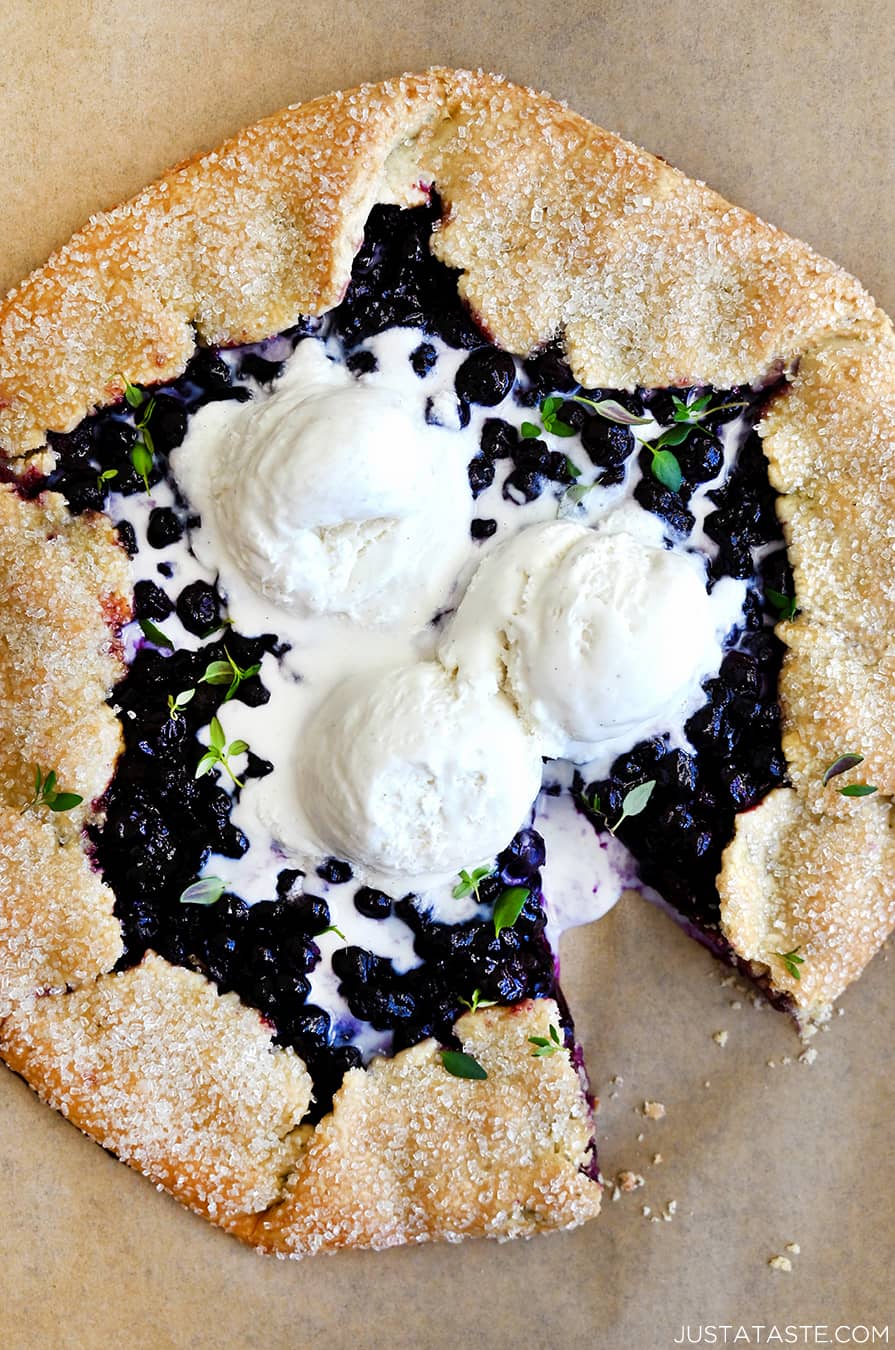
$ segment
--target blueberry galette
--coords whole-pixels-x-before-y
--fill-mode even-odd
[[[0,1050],[11,1067],[90,1135],[195,1209],[260,1248],[285,1254],[482,1234],[501,1238],[580,1223],[600,1210],[588,1085],[555,960],[560,931],[603,915],[628,887],[639,888],[800,1019],[820,1019],[893,925],[893,530],[889,488],[895,433],[895,336],[868,294],[832,263],[550,100],[482,74],[436,71],[291,108],[177,171],[90,225],[4,301],[0,330]]]

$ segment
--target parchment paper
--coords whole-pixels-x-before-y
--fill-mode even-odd
[[[774,1343],[772,1328],[810,1327],[796,1343],[833,1343],[837,1327],[885,1328],[890,1318],[894,1165],[890,1047],[895,995],[884,953],[841,1001],[841,1014],[814,1041],[815,1063],[800,1062],[801,1046],[788,1020],[752,1001],[663,915],[631,896],[601,924],[567,936],[562,954],[565,983],[602,1105],[598,1130],[604,1175],[626,1168],[645,1177],[644,1187],[606,1202],[602,1219],[575,1233],[504,1245],[476,1243],[282,1263],[258,1257],[179,1208],[42,1106],[19,1080],[0,1069],[0,1344],[4,1347],[425,1347],[664,1347],[717,1326],[765,1328],[737,1344]],[[891,86],[895,49],[892,1],[687,4],[687,0],[502,5],[456,0],[351,3],[347,0],[64,2],[6,0],[0,12],[0,285],[12,285],[96,209],[113,204],[177,160],[211,146],[249,120],[330,89],[436,63],[490,67],[550,91],[815,245],[857,273],[890,311],[895,305],[895,122]],[[645,1098],[666,1105],[660,1122],[638,1114]],[[774,1255],[789,1255],[790,1274],[767,1266]]]

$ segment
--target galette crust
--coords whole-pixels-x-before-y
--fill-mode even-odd
[[[343,1247],[384,1247],[433,1239],[456,1240],[469,1236],[512,1238],[558,1227],[574,1227],[600,1212],[600,1187],[586,1175],[593,1126],[577,1073],[566,1052],[535,1058],[528,1036],[546,1036],[559,1014],[552,1000],[540,1000],[466,1014],[454,1028],[465,1051],[473,1055],[489,1075],[485,1081],[459,1079],[445,1072],[436,1042],[424,1041],[390,1059],[375,1059],[367,1070],[350,1070],[335,1098],[333,1112],[307,1133],[306,1147],[287,1183],[282,1201],[257,1218],[233,1224],[233,1230],[263,1250],[293,1256]]]
[[[203,977],[149,954],[137,968],[101,978],[90,988],[59,997],[40,997],[23,1005],[0,1026],[0,1050],[9,1065],[78,1127],[189,1206],[263,1250],[294,1256],[335,1247],[377,1247],[471,1235],[510,1237],[579,1224],[599,1212],[601,1187],[585,1174],[593,1125],[579,1078],[566,1052],[536,1059],[527,1036],[542,1035],[559,1020],[556,1005],[547,999],[465,1015],[457,1024],[457,1036],[488,1072],[486,1082],[451,1077],[431,1040],[347,1075],[330,1114],[316,1126],[299,1126],[311,1098],[311,1081],[295,1051],[273,1046],[271,1029],[233,994],[221,995]]]
[[[807,1015],[821,1012],[875,951],[893,924],[890,794],[893,790],[891,644],[895,350],[890,323],[854,279],[803,245],[550,99],[480,73],[436,70],[292,107],[175,170],[118,209],[98,216],[0,305],[0,445],[13,459],[43,448],[48,429],[69,430],[88,412],[121,398],[123,376],[146,385],[181,373],[197,338],[217,344],[259,339],[330,307],[342,297],[368,212],[376,202],[419,203],[434,183],[446,208],[432,248],[460,273],[460,291],[498,344],[521,354],[558,335],[582,384],[611,387],[705,382],[728,386],[791,371],[762,428],[795,569],[800,616],[778,629],[788,647],[780,689],[792,783],[740,818],[719,879],[723,927],[734,949]],[[126,612],[127,562],[101,517],[71,519],[58,497],[29,502],[0,487],[0,571],[11,580],[0,602],[0,984],[3,1055],[50,1103],[191,1206],[265,1249],[288,1253],[483,1233],[500,1236],[578,1222],[597,1211],[599,1188],[581,1172],[590,1132],[578,1077],[564,1054],[537,1060],[527,1052],[526,1028],[546,1026],[555,1009],[543,1003],[462,1018],[457,1031],[490,1072],[486,1083],[450,1079],[429,1042],[346,1078],[332,1113],[314,1130],[299,1125],[310,1091],[304,1067],[239,1000],[150,954],[137,970],[105,975],[120,952],[109,892],[90,870],[75,832],[110,776],[121,734],[105,701],[118,671],[109,627]],[[52,766],[86,801],[67,826],[18,813],[37,765]],[[846,748],[861,748],[878,797],[850,802],[818,786],[822,766]],[[775,954],[798,946],[806,959],[796,982]]]
[[[44,1099],[109,1150],[207,1217],[222,1221],[242,1211],[258,1211],[279,1195],[282,1180],[301,1148],[295,1131],[311,1100],[311,1079],[295,1052],[273,1047],[272,1032],[257,1011],[244,1007],[234,994],[221,995],[204,977],[150,954],[136,968],[102,977],[89,988],[55,997],[39,997],[21,1006],[0,1028],[0,1049],[8,1064],[34,1087]]]

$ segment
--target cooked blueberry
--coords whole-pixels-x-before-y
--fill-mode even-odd
[[[552,481],[564,484],[572,484],[577,476],[573,473],[570,458],[560,451],[550,451],[546,456],[541,471],[545,477]]]
[[[352,868],[347,862],[331,857],[324,860],[316,869],[317,876],[329,883],[335,885],[347,883],[353,876]]]
[[[122,546],[129,557],[133,558],[136,554],[138,550],[138,546],[135,532],[133,527],[129,521],[119,521],[115,527],[118,538]]]
[[[146,618],[152,620],[163,620],[171,614],[174,608],[174,604],[163,590],[153,582],[148,580],[140,580],[134,584],[134,613],[136,618]]]
[[[437,360],[437,350],[431,343],[423,342],[411,352],[410,361],[413,370],[418,377],[423,378],[432,370]]]
[[[494,462],[483,454],[479,454],[470,461],[467,469],[469,482],[473,497],[476,498],[493,483],[495,475],[495,467]]]
[[[360,349],[347,356],[345,363],[347,367],[354,375],[359,376],[375,372],[378,368],[378,362],[374,352],[364,349]]]
[[[187,379],[200,385],[205,391],[219,393],[229,389],[232,382],[232,374],[226,361],[212,348],[198,347],[186,368],[185,375]]]
[[[328,1044],[331,1032],[331,1022],[327,1013],[315,1005],[306,1005],[290,1018],[290,1031],[292,1039],[300,1041],[304,1048],[311,1046],[320,1049]]]
[[[675,447],[675,453],[680,465],[684,478],[691,483],[700,483],[707,482],[717,477],[723,464],[723,452],[720,443],[713,437],[700,430],[694,430],[680,447]]]
[[[315,935],[321,932],[331,924],[330,911],[327,902],[321,897],[310,894],[303,894],[290,901],[290,909],[298,925],[309,933]]]
[[[153,548],[162,549],[178,541],[183,536],[183,526],[175,512],[170,507],[154,507],[150,512],[147,528],[147,541]]]
[[[213,586],[202,580],[197,580],[184,588],[178,597],[176,607],[178,617],[185,628],[194,635],[203,636],[220,623],[220,610],[218,597]]]
[[[580,433],[590,418],[590,412],[584,404],[567,400],[557,410],[556,417],[562,422]]]
[[[484,421],[480,437],[480,447],[483,453],[492,459],[506,458],[512,455],[517,446],[519,438],[515,428],[510,423],[498,418],[489,418]]]
[[[392,899],[383,892],[363,885],[356,893],[354,899],[354,904],[359,913],[368,918],[379,920],[386,918],[390,915],[392,908]]]
[[[683,537],[689,535],[695,524],[695,517],[684,505],[680,495],[665,487],[648,471],[634,489],[634,497],[644,508],[664,520],[674,533]]]
[[[273,772],[274,766],[272,762],[255,755],[250,749],[247,753],[247,763],[242,776],[245,779],[253,778],[258,779],[265,777]]]
[[[508,847],[498,856],[498,867],[508,871],[521,869],[526,873],[530,873],[540,868],[544,863],[546,856],[545,844],[541,835],[533,829],[523,829],[517,833]]]
[[[536,471],[517,469],[510,473],[504,482],[502,490],[503,497],[508,500],[520,505],[533,500],[540,496],[544,487],[543,477]]]
[[[47,432],[47,440],[50,447],[59,457],[59,466],[61,470],[84,470],[89,467],[94,450],[94,431],[89,423],[83,423],[68,433]]]
[[[574,389],[576,382],[572,373],[558,344],[550,344],[537,354],[525,360],[523,367],[529,382],[523,393],[521,401],[531,406],[541,401],[545,396]]]
[[[350,945],[334,951],[332,958],[332,968],[341,981],[350,985],[372,985],[391,968],[388,960],[357,946]]]
[[[497,529],[497,520],[490,518],[477,518],[472,521],[470,527],[470,534],[473,539],[479,541],[492,537]]]
[[[103,487],[98,481],[97,473],[89,472],[85,474],[68,473],[60,485],[72,513],[77,514],[87,511],[102,511],[104,504],[105,496]]]
[[[247,353],[241,357],[239,365],[240,376],[254,378],[259,384],[269,384],[281,375],[284,367],[284,361],[271,361],[255,353]]]
[[[277,894],[282,898],[289,898],[305,875],[301,870],[293,869],[283,869],[278,874],[276,884]]]
[[[130,461],[130,453],[137,439],[138,433],[135,427],[129,423],[113,418],[108,418],[98,423],[94,442],[96,456],[102,469],[114,468],[119,469]]]
[[[732,687],[752,693],[758,692],[760,684],[760,677],[756,660],[745,651],[731,651],[725,657],[720,668],[720,677]]]
[[[154,447],[157,452],[165,454],[180,445],[185,437],[187,425],[187,411],[180,400],[159,393],[155,398],[148,424],[152,437]]]
[[[629,428],[609,421],[596,414],[586,420],[581,433],[582,443],[592,463],[601,468],[617,467],[623,465],[635,449],[636,444]]]
[[[460,367],[455,378],[455,388],[458,396],[461,400],[486,406],[496,406],[508,395],[515,381],[516,374],[515,361],[509,354],[489,347],[471,353]]]

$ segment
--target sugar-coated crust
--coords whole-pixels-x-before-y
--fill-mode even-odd
[[[465,1015],[455,1026],[461,1045],[487,1071],[487,1080],[458,1079],[445,1071],[437,1044],[429,1039],[389,1059],[375,1059],[367,1071],[351,1070],[336,1096],[333,1113],[306,1134],[306,1147],[286,1185],[282,1201],[257,1217],[238,1220],[231,1229],[263,1250],[293,1256],[345,1247],[383,1248],[404,1243],[482,1236],[504,1239],[582,1223],[600,1212],[600,1188],[586,1173],[593,1126],[578,1076],[566,1051],[538,1058],[527,1037],[547,1035],[550,1024],[559,1025],[556,1005],[547,999]]]
[[[42,1097],[92,1137],[194,1209],[217,1221],[231,1220],[239,1212],[260,1210],[280,1196],[283,1178],[300,1151],[301,1141],[296,1129],[310,1102],[312,1083],[295,1051],[273,1047],[271,1028],[232,994],[220,995],[207,979],[149,954],[137,968],[101,978],[89,988],[55,997],[42,997],[22,1006],[0,1026],[0,1048],[8,1064],[28,1081]]]
[[[895,426],[895,338],[888,323],[830,340],[802,357],[791,383],[770,407],[761,429],[773,485],[777,488],[801,615],[777,628],[787,647],[779,688],[785,753],[794,790],[775,793],[754,811],[738,817],[736,835],[726,853],[719,883],[724,931],[739,955],[769,967],[773,985],[788,992],[802,1014],[820,1014],[861,970],[895,925],[895,841],[891,804],[895,788]],[[859,770],[823,785],[824,770],[847,750],[865,755]],[[843,798],[838,789],[853,780],[876,786],[875,797]],[[797,949],[802,960],[797,981],[775,954]]]
[[[292,107],[171,173],[130,202],[95,219],[0,306],[0,447],[20,457],[122,393],[122,376],[146,384],[180,374],[199,336],[210,343],[258,340],[341,298],[368,211],[378,201],[417,203],[434,183],[446,208],[432,248],[460,273],[460,290],[496,342],[519,354],[559,335],[581,382],[601,387],[748,382],[799,364],[762,428],[795,566],[801,616],[779,629],[789,648],[780,689],[793,784],[739,819],[719,883],[724,928],[734,948],[809,1014],[823,1008],[870,957],[891,926],[892,659],[890,654],[895,357],[890,324],[855,280],[808,248],[549,99],[482,74],[437,70]],[[126,561],[100,518],[70,519],[58,498],[25,503],[6,488],[0,491],[0,572],[11,582],[0,597],[0,970],[7,980],[1,1052],[45,1097],[101,1142],[195,1208],[263,1248],[285,1253],[486,1233],[497,1237],[580,1222],[598,1209],[598,1187],[580,1171],[590,1134],[578,1077],[565,1054],[533,1058],[526,1035],[556,1015],[550,1003],[478,1014],[459,1023],[459,1035],[489,1072],[485,1082],[449,1078],[430,1042],[347,1077],[332,1114],[315,1129],[297,1126],[308,1102],[308,1077],[294,1053],[274,1047],[261,1018],[195,975],[150,957],[136,971],[104,975],[118,955],[109,893],[87,867],[76,832],[110,775],[120,734],[105,701],[116,671],[106,618],[123,614]],[[28,795],[34,763],[53,768],[86,802],[65,823],[15,814]],[[824,762],[857,747],[880,796],[850,803],[817,785]],[[806,959],[797,982],[776,954],[798,948]]]
[[[49,493],[38,503],[24,501],[10,486],[0,484],[0,883],[0,1016],[31,992],[81,984],[114,965],[122,950],[120,926],[112,914],[114,896],[92,869],[80,845],[79,828],[111,777],[121,742],[121,727],[105,700],[123,668],[114,647],[110,624],[128,613],[130,584],[127,557],[116,543],[108,519],[98,515],[71,518],[61,497]],[[34,794],[36,768],[57,771],[59,787],[82,795],[85,804],[66,814],[21,813]]]
[[[219,149],[179,167],[131,201],[98,217],[7,297],[0,311],[0,445],[17,454],[43,444],[46,428],[69,429],[93,408],[121,395],[121,376],[150,383],[181,372],[198,335],[210,342],[239,342],[269,336],[304,315],[321,313],[341,298],[368,211],[376,201],[419,202],[422,185],[436,184],[447,210],[434,250],[462,273],[460,289],[496,342],[523,355],[561,331],[578,378],[593,386],[664,385],[700,379],[722,385],[759,378],[772,366],[875,314],[872,300],[855,280],[824,258],[664,163],[590,123],[553,100],[482,73],[437,70],[314,100],[250,127]]]
[[[600,1186],[585,1174],[593,1126],[580,1082],[566,1051],[537,1059],[528,1038],[558,1023],[556,1004],[545,1000],[465,1015],[456,1027],[464,1047],[487,1070],[486,1082],[451,1077],[432,1040],[348,1074],[331,1113],[317,1126],[298,1126],[311,1098],[311,1079],[294,1051],[273,1046],[271,1029],[232,994],[222,996],[202,977],[149,954],[137,968],[100,978],[92,987],[60,997],[42,997],[24,1004],[0,1026],[0,1052],[48,1102],[95,1139],[188,1205],[261,1249],[295,1256],[342,1246],[378,1247],[475,1235],[509,1237],[578,1224],[599,1213]]]

